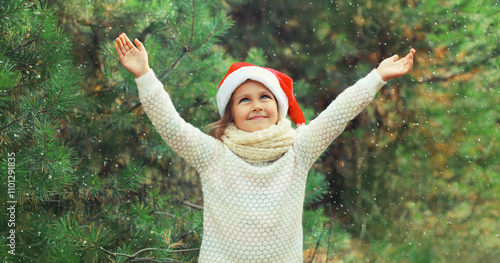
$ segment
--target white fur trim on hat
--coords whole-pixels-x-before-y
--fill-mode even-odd
[[[276,76],[270,70],[256,66],[246,66],[236,70],[226,77],[224,81],[220,86],[217,95],[217,103],[220,115],[223,116],[226,107],[233,93],[241,84],[250,79],[261,83],[273,93],[278,103],[278,107],[280,119],[284,118],[287,114],[288,110],[288,98],[282,89]]]

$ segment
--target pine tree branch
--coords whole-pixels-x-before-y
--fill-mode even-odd
[[[331,203],[328,203],[328,206],[330,214],[330,221],[328,235],[328,241],[326,257],[327,262],[328,262],[328,258],[330,247],[330,239],[332,234],[332,227],[333,223],[332,221],[333,217],[333,213],[331,207]]]
[[[103,89],[87,93],[89,97],[92,96],[100,94],[102,94],[110,92],[115,91],[114,87],[116,87],[116,84],[115,86],[111,86],[111,88],[105,89]],[[127,81],[122,82],[125,84],[127,84]]]
[[[120,187],[121,187],[128,183],[135,177],[136,177],[136,173],[133,173],[135,174],[131,176],[118,185],[114,186],[112,186],[108,188],[106,184],[104,188],[106,189],[118,189],[119,191]]]
[[[103,248],[104,247],[99,247],[100,249],[109,254],[115,256],[123,256],[131,258],[133,258],[139,253],[143,251],[141,249],[140,251],[135,253],[134,255],[130,255],[122,253],[116,252],[112,252]]]
[[[186,249],[178,250],[170,251],[170,253],[178,253],[191,252],[198,251],[201,249],[197,248],[192,248],[194,249]]]
[[[37,112],[41,113],[44,113],[51,109],[59,99],[60,98],[64,88],[64,86],[61,86],[61,88],[58,95],[57,96],[51,104],[52,105],[50,105],[44,109],[40,111]]]
[[[163,249],[153,248],[144,248],[146,249],[142,249],[136,252],[135,254],[131,255],[124,254],[120,253],[116,253],[116,255],[120,255],[125,256],[132,258],[133,258],[137,257],[140,253],[148,251],[162,250]]]
[[[192,40],[190,42],[188,46],[185,45],[179,36],[179,35],[173,26],[171,25],[169,20],[167,16],[165,16],[165,20],[166,20],[168,26],[173,33],[178,42],[183,46],[183,50],[179,57],[176,60],[170,67],[170,68],[159,76],[159,79],[161,79],[171,72],[173,69],[185,55],[187,53],[190,51],[190,47]],[[192,27],[191,34],[192,36],[194,33],[194,23],[192,23]]]
[[[14,254],[23,258],[25,258],[31,260],[31,262],[42,262],[37,260],[37,259],[29,257],[25,255],[23,254],[25,253],[18,253],[14,252]]]
[[[323,229],[322,232],[321,232],[316,245],[315,248],[315,249],[310,262],[311,263],[314,261],[314,258],[321,242],[322,237],[325,229],[325,225],[323,225]]]
[[[321,185],[319,183],[317,186],[313,188],[314,189],[310,191],[306,193],[305,192],[305,196],[308,196],[312,194],[321,189]]]
[[[173,69],[180,61],[189,51],[186,47],[181,54],[177,59],[170,67],[170,68],[159,76],[159,79],[161,79],[163,78],[173,70]]]
[[[181,261],[170,259],[162,259],[144,258],[135,258],[137,259],[132,259],[127,261],[134,262],[143,262],[147,261],[152,262],[168,262],[181,263],[185,263],[185,261]]]
[[[419,82],[421,83],[425,83],[442,82],[447,81],[455,77],[457,77],[465,73],[457,73],[455,74],[451,74],[447,76],[443,76],[433,77],[427,78]]]
[[[138,102],[140,103],[138,103],[132,107],[129,111],[129,113],[140,107],[142,104],[143,103]]]
[[[27,113],[24,114],[16,119],[5,125],[0,128],[0,132],[7,128],[8,127],[21,120],[27,116]]]
[[[178,217],[172,214],[166,212],[154,211],[152,212],[155,214],[164,214],[175,218],[179,218]]]
[[[197,47],[192,50],[196,50],[202,47],[208,42],[215,32],[216,31],[226,22],[232,17],[230,16],[229,16],[213,30],[209,33],[208,37],[206,38],[204,42]]]
[[[195,9],[195,0],[192,0],[192,6],[191,27],[190,38],[189,42],[187,46],[183,43],[174,27],[170,23],[168,17],[165,16],[166,21],[168,26],[173,33],[175,37],[183,47],[183,51],[180,55],[167,71],[166,71],[159,76],[159,79],[161,79],[171,72],[173,69],[187,53],[194,51],[204,46],[212,37],[216,30],[217,30],[231,17],[229,16],[213,30],[209,33],[206,39],[198,46],[192,49],[192,44],[194,40],[194,31],[196,14]]]
[[[500,49],[497,48],[492,54],[472,64],[464,62],[462,63],[455,63],[456,66],[463,66],[468,65],[471,69],[471,70],[458,73],[450,74],[446,76],[442,76],[430,77],[419,82],[421,83],[426,83],[439,82],[448,81],[453,78],[458,77],[465,74],[470,73],[477,69],[478,69],[486,63],[500,56]]]
[[[169,18],[165,16],[166,21],[168,26],[172,31],[174,35],[174,36],[184,48],[184,50],[188,50],[188,48],[182,41],[179,36],[179,35],[175,29],[170,23],[168,19]]]
[[[195,15],[195,0],[192,0],[192,9],[191,26],[191,33],[190,40],[188,46],[188,50],[190,50],[194,37],[194,33]]]
[[[44,134],[44,154],[42,158],[43,160],[47,162],[54,163],[61,161],[63,159],[62,157],[57,160],[52,161],[45,158],[45,157],[47,154],[47,137],[45,133]]]
[[[44,12],[43,14],[42,22],[40,28],[40,29],[35,39],[33,39],[22,45],[17,47],[18,48],[13,49],[12,52],[17,50],[18,49],[26,46],[34,42],[38,41],[40,37],[43,30],[43,28],[45,21],[46,14]]]
[[[50,78],[44,78],[42,79],[42,78],[37,81],[28,83],[31,88],[32,87],[42,83],[48,80]],[[20,83],[19,84],[13,87],[12,90],[20,88],[27,86],[26,84]]]
[[[185,46],[177,35],[175,31],[171,26],[167,18],[167,24],[168,22],[170,28],[174,31],[174,34],[178,40],[184,48],[182,53],[170,67],[170,68],[159,76],[159,79],[161,79],[170,73],[185,55],[190,52],[194,51],[204,46],[211,38],[215,32],[217,30],[226,22],[230,19],[230,15],[223,21],[225,22],[220,23],[215,29],[210,32],[208,36],[203,43],[198,46],[194,48],[191,48],[192,40],[187,47]],[[194,34],[194,28],[192,28],[192,32],[190,33]]]
[[[104,247],[100,247],[100,249],[107,253],[116,257],[117,256],[123,256],[128,258],[130,259],[126,261],[142,261],[163,262],[182,262],[184,261],[179,261],[172,259],[165,259],[143,258],[137,258],[138,255],[144,252],[151,251],[165,251],[171,253],[179,253],[188,252],[199,251],[199,248],[191,249],[176,250],[172,251],[164,249],[154,248],[146,248],[142,249],[131,255],[117,252],[112,252],[103,248]]]
[[[186,201],[181,201],[181,204],[183,204],[190,207],[198,209],[203,209],[203,207]]]

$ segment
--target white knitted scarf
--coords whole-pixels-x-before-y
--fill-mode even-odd
[[[226,128],[225,133],[222,137],[223,142],[236,154],[248,162],[259,162],[272,161],[277,159],[287,152],[295,139],[297,133],[291,126],[291,121],[284,117],[282,120],[266,129],[253,132],[249,132],[238,129],[234,123],[232,123]]]

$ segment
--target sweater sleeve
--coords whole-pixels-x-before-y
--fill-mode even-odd
[[[162,84],[156,77],[152,69],[135,81],[138,87],[140,100],[147,115],[151,120],[153,125],[163,139],[178,155],[184,159],[201,174],[207,167],[212,159],[217,157],[216,150],[218,144],[216,139],[204,133],[190,124],[185,122],[176,111],[168,94],[164,89]]]
[[[358,115],[373,99],[375,95],[378,91],[385,83],[376,71],[372,70],[365,78],[359,80],[352,86],[343,91],[323,112],[306,126],[298,129],[298,134],[295,145],[298,156],[305,168],[309,169],[316,160],[336,137],[342,133],[348,122]]]

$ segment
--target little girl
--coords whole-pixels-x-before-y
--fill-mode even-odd
[[[125,34],[121,34],[116,40],[115,48],[122,65],[135,75],[142,105],[154,126],[168,145],[198,171],[201,178],[204,202],[203,238],[198,262],[303,262],[303,244],[302,216],[306,177],[311,166],[324,150],[344,129],[347,123],[362,111],[387,80],[401,76],[409,72],[413,64],[414,49],[400,61],[396,55],[381,62],[379,67],[338,96],[317,118],[307,125],[293,94],[292,79],[281,72],[244,63],[236,63],[231,66],[219,85],[217,100],[221,120],[215,123],[210,137],[184,121],[176,111],[162,84],[149,67],[147,53],[142,43],[135,38],[136,48]],[[294,130],[286,115],[298,126]]]

